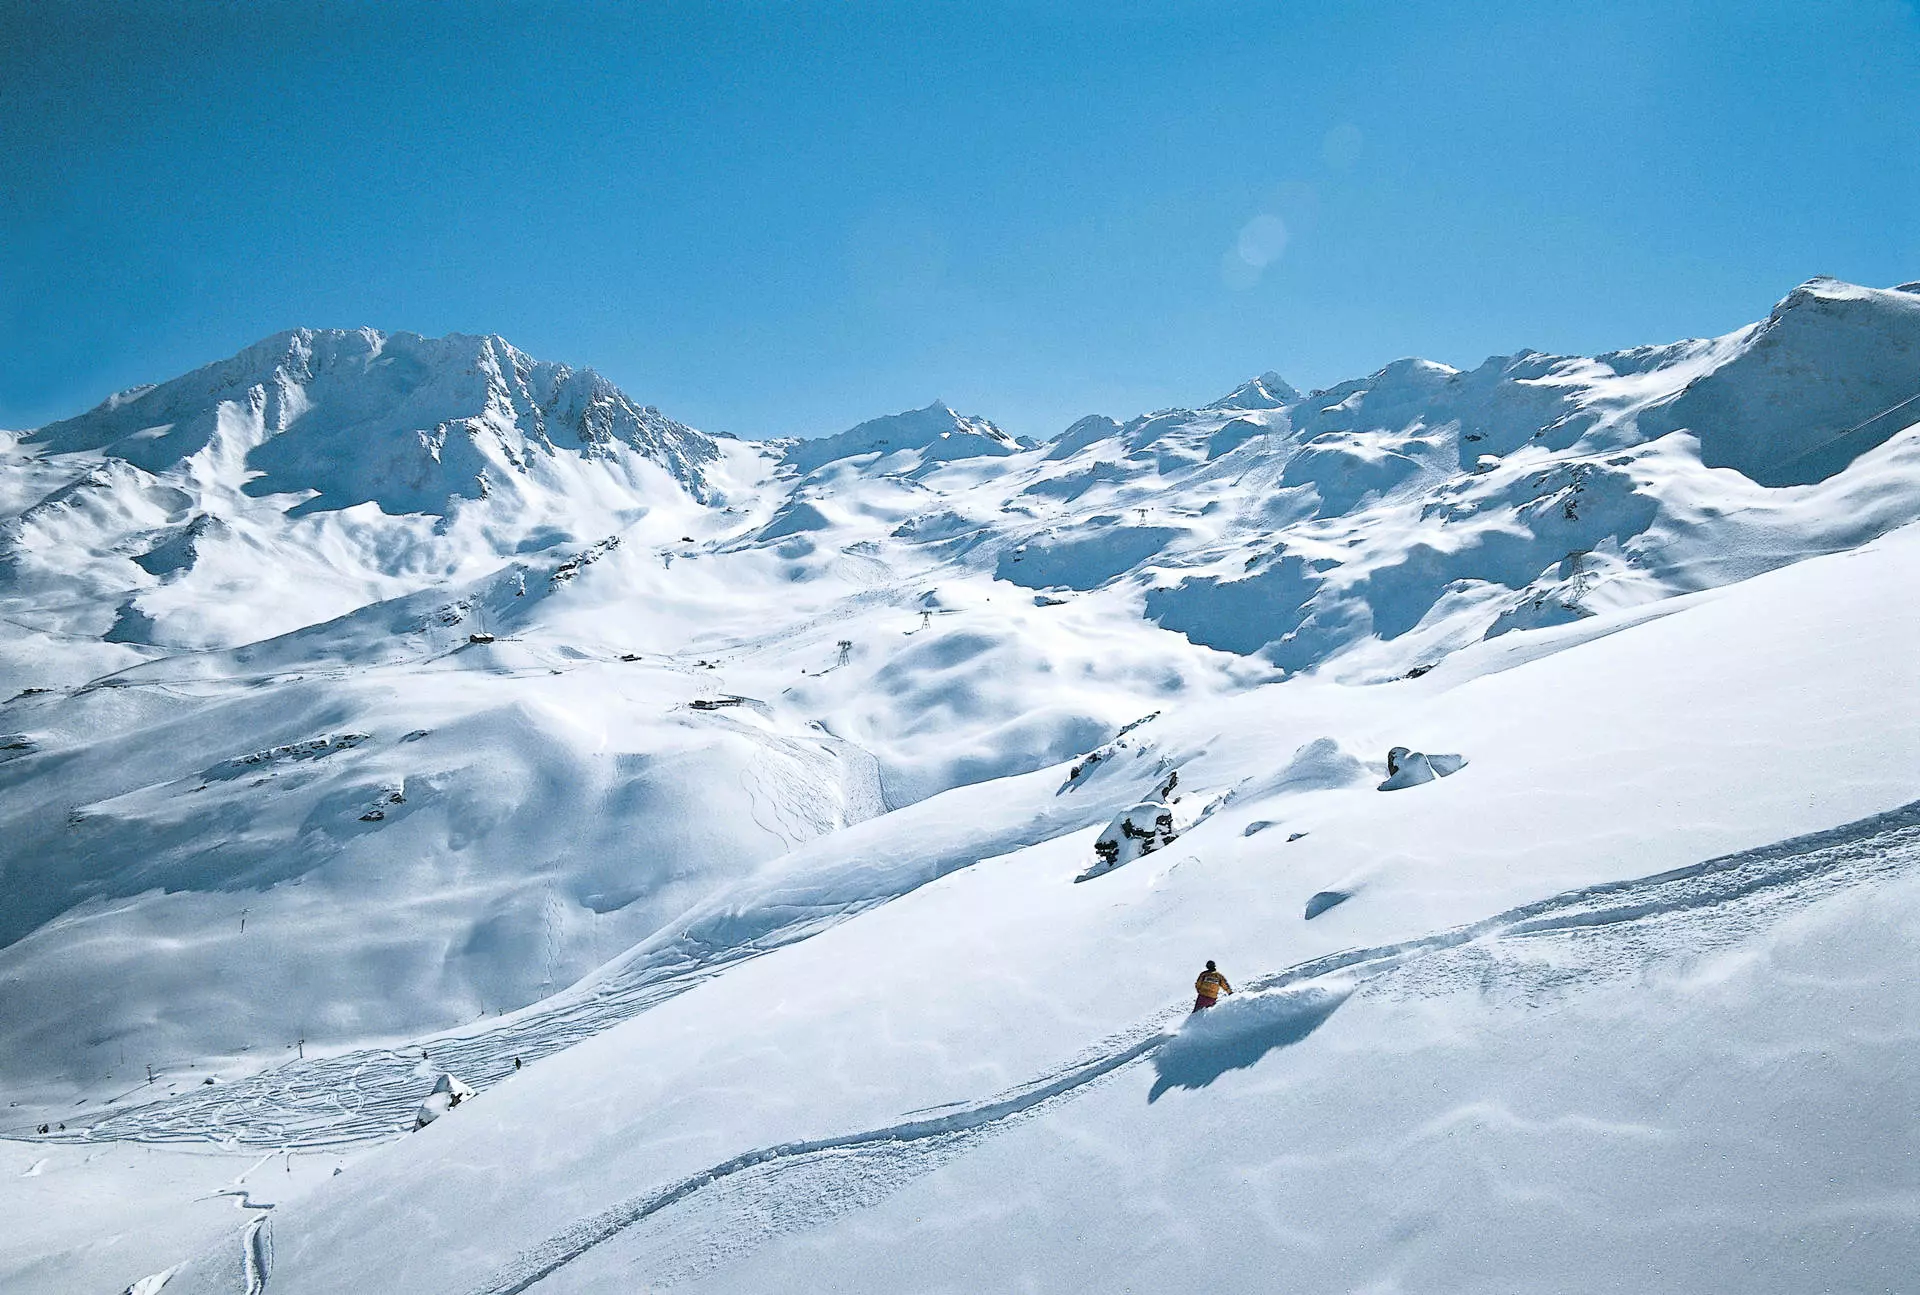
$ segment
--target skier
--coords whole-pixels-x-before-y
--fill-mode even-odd
[[[1234,992],[1227,979],[1218,971],[1214,960],[1208,960],[1205,969],[1195,981],[1196,999],[1193,1011],[1197,1012],[1215,1006],[1220,996]]]

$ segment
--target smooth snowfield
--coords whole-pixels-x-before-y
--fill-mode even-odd
[[[1545,1285],[1565,1289],[1800,1289],[1813,1271],[1845,1290],[1891,1288],[1920,1214],[1910,1125],[1865,1120],[1914,1100],[1916,889],[1920,677],[1903,644],[1920,626],[1885,600],[1920,577],[1920,534],[1908,530],[1857,553],[1802,564],[1529,664],[1498,670],[1499,644],[1413,685],[1353,693],[1283,684],[1179,726],[1162,749],[1183,754],[1191,795],[1280,769],[1314,729],[1361,744],[1383,720],[1382,691],[1403,730],[1448,738],[1473,758],[1459,775],[1388,796],[1365,786],[1236,799],[1173,846],[1084,886],[1070,882],[1090,843],[1085,831],[982,862],[806,941],[745,964],[495,1087],[418,1137],[380,1149],[272,1219],[273,1291],[345,1291],[373,1283],[426,1291],[611,1290],[685,1281],[690,1289],[1178,1289],[1193,1279],[1231,1289]],[[1208,954],[1256,994],[1182,1029],[1181,989]],[[243,1253],[236,1238],[180,1271],[169,1290],[228,1290]],[[1358,896],[1309,925],[1298,905],[1341,873]],[[1240,830],[1258,816],[1308,829],[1294,844]],[[1670,878],[1613,886],[1732,852],[1751,852]],[[1759,847],[1840,824],[1855,826],[1774,849]],[[1754,703],[1764,680],[1797,679]]]

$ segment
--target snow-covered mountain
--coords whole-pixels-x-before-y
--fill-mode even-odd
[[[1032,444],[1019,441],[984,419],[963,417],[938,400],[923,409],[873,419],[838,434],[790,443],[781,456],[782,463],[804,473],[838,460],[873,455],[888,463],[888,471],[928,470],[944,462],[979,455],[1006,456]]]
[[[11,505],[0,547],[12,596],[39,595],[36,622],[85,640],[174,647],[229,646],[338,615],[373,601],[498,566],[501,557],[628,527],[650,512],[717,501],[726,472],[726,446],[630,399],[597,374],[533,360],[498,338],[300,330],[266,339],[238,355],[160,385],[119,393],[84,415],[25,434],[8,484]],[[64,616],[48,617],[47,606],[72,604],[75,591],[86,596]],[[90,652],[83,673],[105,660]]]
[[[123,1170],[157,1201],[134,1253],[79,1226],[46,1243],[0,1239],[0,1273],[49,1291],[81,1266],[106,1289],[190,1258],[166,1289],[424,1290],[779,1289],[1103,1289],[1135,1271],[1150,1289],[1188,1289],[1168,1253],[1220,1286],[1609,1288],[1586,1254],[1703,1245],[1699,1231],[1631,1179],[1724,1194],[1691,1160],[1751,1130],[1711,1102],[1663,1142],[1660,1095],[1718,1056],[1717,1101],[1767,1103],[1739,1072],[1789,1017],[1841,1061],[1804,1085],[1821,1118],[1727,1170],[1759,1177],[1826,1144],[1856,1093],[1902,1094],[1883,1054],[1917,1004],[1896,994],[1842,1025],[1843,990],[1785,991],[1755,965],[1832,979],[1842,942],[1896,968],[1919,932],[1909,806],[1920,799],[1920,612],[1920,292],[1813,280],[1731,335],[1579,358],[1520,352],[1465,370],[1414,359],[1305,395],[1271,372],[1195,408],[1083,419],[1039,444],[937,403],[811,441],[709,438],[582,371],[530,359],[500,339],[300,330],[12,440],[0,465],[0,987],[0,1089],[38,1170],[17,1192],[98,1191],[98,1149],[175,1142],[279,1153],[303,1196],[262,1224],[199,1209],[205,1157]],[[1555,1268],[1472,1267],[1473,1237],[1555,1226],[1531,1206],[1570,1159],[1608,1165]],[[1797,1224],[1749,1190],[1733,1208],[1759,1244],[1799,1225],[1868,1289],[1905,1223],[1862,1243],[1837,1197]],[[1196,1204],[1144,1227],[1139,1202],[1199,1199],[1264,1181],[1253,1242],[1214,1254]],[[1517,1187],[1484,1207],[1415,1218],[1418,1185],[1455,1181],[1485,1148],[1512,1159]],[[1206,956],[1259,991],[1182,1030],[1165,1013]],[[1675,1034],[1602,1082],[1581,1075],[1624,1022]],[[1899,1193],[1898,1144],[1846,1149],[1848,1172]],[[479,1094],[398,1142],[443,1071]],[[1011,1239],[990,1255],[927,1221],[946,1215]],[[1018,1206],[1071,1199],[1078,1242]],[[1120,1200],[1073,1186],[1102,1172],[1129,1184]],[[1432,1099],[1396,1090],[1395,1071],[1425,1076]]]
[[[155,474],[190,465],[198,481],[232,485],[233,469],[244,462],[246,494],[306,494],[300,511],[331,511],[373,501],[384,511],[444,514],[452,501],[490,497],[497,486],[513,493],[520,481],[561,484],[546,471],[562,446],[587,460],[618,465],[628,453],[658,464],[695,495],[705,495],[704,465],[719,457],[712,439],[632,401],[598,374],[531,359],[498,337],[423,338],[413,334],[297,329],[264,340],[233,357],[166,383],[120,393],[87,414],[42,428],[27,439],[52,454],[98,451]]]

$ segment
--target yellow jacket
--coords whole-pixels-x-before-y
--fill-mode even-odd
[[[1223,993],[1232,994],[1232,988],[1223,975],[1216,971],[1210,970],[1202,973],[1195,982],[1195,989],[1198,996],[1209,999],[1216,999]]]

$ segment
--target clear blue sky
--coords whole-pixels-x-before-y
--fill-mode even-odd
[[[1521,348],[1582,352],[1724,331],[1756,317],[1797,282],[1820,272],[1879,285],[1920,278],[1920,22],[1911,3],[1299,4],[754,4],[70,4],[0,0],[0,426],[24,427],[81,410],[116,388],[169,377],[294,324],[500,333],[536,356],[592,367],[694,425],[755,435],[823,432],[938,397],[1035,436],[1093,410],[1119,415],[1202,399],[1270,367],[1302,386],[1326,385],[1411,353],[1465,365]]]

